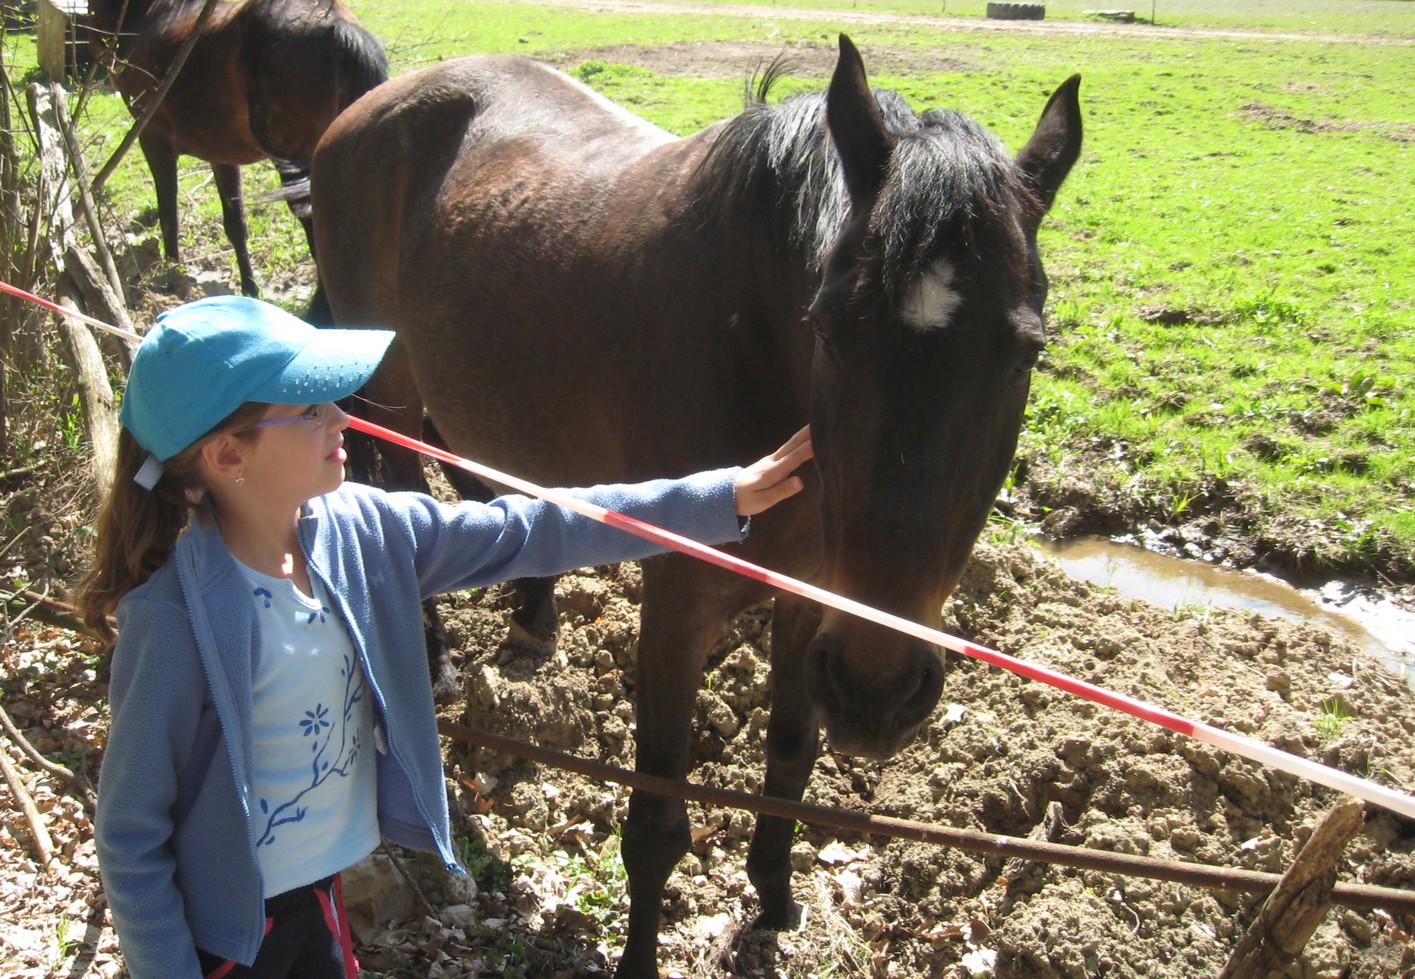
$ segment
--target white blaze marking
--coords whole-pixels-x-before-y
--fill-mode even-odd
[[[900,313],[905,322],[917,330],[924,331],[941,329],[947,326],[953,313],[963,300],[960,294],[951,287],[955,274],[954,268],[948,262],[941,260],[923,274],[909,287],[901,306]]]

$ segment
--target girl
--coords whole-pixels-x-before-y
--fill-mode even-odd
[[[372,851],[381,838],[436,853],[457,872],[422,631],[420,600],[444,592],[647,556],[660,548],[546,503],[518,496],[452,506],[418,494],[392,494],[343,481],[345,414],[332,403],[353,393],[371,376],[393,336],[387,330],[316,330],[275,307],[244,297],[219,297],[161,314],[134,357],[122,408],[118,472],[98,520],[97,558],[80,594],[87,623],[112,640],[107,615],[118,616],[110,689],[112,723],[101,778],[96,831],[105,889],[129,970],[136,979],[211,976],[352,978],[358,974],[342,912],[338,872]],[[740,538],[739,519],[762,511],[802,488],[793,471],[812,456],[805,429],[778,452],[742,470],[579,491],[586,499],[703,541],[724,542]]]

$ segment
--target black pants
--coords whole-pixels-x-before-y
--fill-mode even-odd
[[[207,979],[357,979],[358,971],[343,905],[341,876],[337,875],[278,895],[265,901],[266,918],[265,933],[255,963],[247,966],[197,950],[203,974]]]

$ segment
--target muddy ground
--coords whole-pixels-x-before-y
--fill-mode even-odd
[[[757,909],[743,866],[751,821],[746,813],[691,805],[695,847],[670,882],[660,961],[667,974],[688,976],[1071,977],[1185,977],[1218,975],[1260,903],[1250,896],[1042,865],[1019,865],[925,844],[860,838],[806,825],[796,848],[795,893],[809,911],[804,929],[786,934],[745,931]],[[827,752],[818,764],[808,801],[934,824],[1024,837],[1047,827],[1054,843],[1280,873],[1337,796],[1332,792],[971,660],[954,663],[938,712],[918,740],[890,763],[864,763]],[[1184,614],[1122,599],[1067,577],[1026,545],[982,545],[947,612],[946,631],[1389,785],[1415,786],[1411,692],[1352,647],[1313,627],[1213,610]],[[624,790],[448,742],[449,777],[472,878],[457,880],[407,854],[396,855],[418,889],[403,887],[382,853],[383,881],[368,907],[356,906],[367,976],[594,976],[612,968],[622,937],[624,902],[615,833],[628,800]],[[565,577],[559,587],[564,629],[556,653],[537,657],[505,645],[508,610],[500,591],[451,597],[444,604],[465,691],[442,709],[446,718],[618,765],[631,766],[638,567],[626,564]],[[0,927],[0,965],[11,976],[118,975],[118,957],[103,909],[82,805],[52,780],[26,769],[62,856],[47,875],[33,864],[30,833],[5,792],[0,902],[14,911]],[[102,753],[102,668],[77,637],[36,624],[3,649],[4,705],[39,748],[92,774]],[[753,792],[760,782],[770,682],[763,637],[764,611],[747,615],[717,652],[711,681],[699,693],[695,726],[696,780]],[[1288,975],[1318,977],[1408,977],[1415,974],[1410,918],[1334,907]],[[1348,846],[1339,868],[1340,881],[1415,889],[1415,822],[1369,808],[1364,831]],[[58,956],[55,935],[61,928],[71,946]]]
[[[797,847],[796,896],[811,909],[802,933],[743,935],[756,909],[742,869],[749,826],[744,814],[692,806],[696,848],[670,886],[662,964],[688,975],[783,976],[846,974],[909,977],[1184,977],[1218,975],[1259,904],[1232,893],[980,857],[923,844],[851,837],[807,826]],[[1055,843],[1280,873],[1335,798],[1332,792],[980,663],[956,662],[934,721],[912,747],[888,763],[865,763],[826,753],[807,796],[815,803],[990,833],[1028,836],[1059,806]],[[1117,598],[1068,578],[1026,546],[982,546],[945,618],[947,631],[1290,751],[1396,786],[1415,786],[1411,692],[1356,651],[1315,628],[1214,611],[1191,617]],[[465,650],[466,701],[451,708],[473,726],[630,766],[636,567],[625,566],[561,580],[565,633],[554,657],[537,659],[500,645],[506,612],[495,594],[460,602],[449,618],[454,643]],[[503,757],[450,750],[465,810],[479,807],[467,782],[491,783],[491,809],[477,821],[508,858],[543,849],[543,834],[572,828],[568,851],[601,851],[624,811],[625,793]],[[696,723],[697,780],[752,791],[760,783],[770,683],[762,632],[765,614],[749,615],[719,650],[713,680],[699,695]],[[1335,907],[1289,975],[1322,976],[1415,976],[1410,920]],[[1373,809],[1339,869],[1341,881],[1415,888],[1415,823]],[[528,918],[528,948],[546,940],[549,959],[532,974],[593,971],[618,936],[587,917],[578,942],[567,943],[553,909],[552,886]]]

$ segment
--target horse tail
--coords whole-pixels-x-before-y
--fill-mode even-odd
[[[279,189],[257,195],[256,199],[262,202],[285,202],[292,213],[301,220],[308,219],[311,214],[310,183],[310,167],[308,161],[292,161],[277,159],[271,159],[280,177],[281,185]]]

